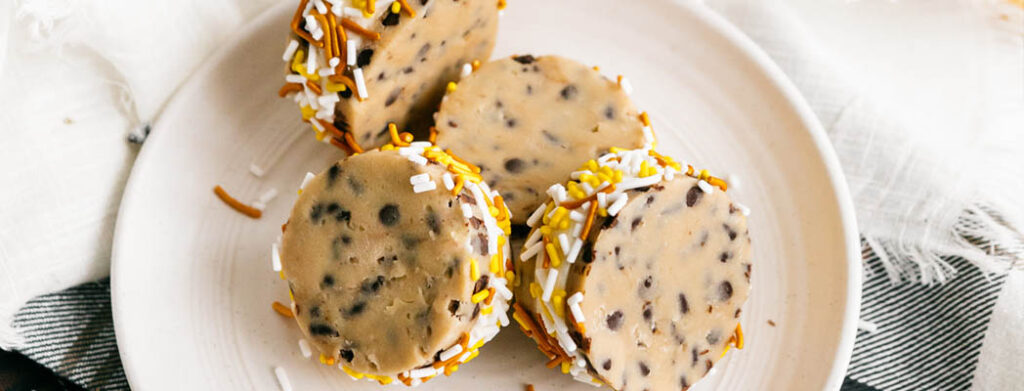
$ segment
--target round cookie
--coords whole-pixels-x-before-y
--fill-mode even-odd
[[[287,84],[280,91],[281,96],[291,95],[301,108],[303,120],[311,123],[318,138],[348,150],[377,147],[388,141],[387,123],[395,123],[401,128],[413,128],[425,135],[448,82],[457,80],[464,66],[475,60],[489,58],[496,39],[499,4],[494,0],[429,1],[302,0],[292,21],[291,39],[283,56],[288,64]]]
[[[646,149],[616,151],[584,165],[566,186],[556,185],[549,189],[552,199],[529,218],[533,230],[527,239],[517,269],[517,298],[515,318],[552,361],[562,363],[564,370],[582,381],[605,384],[619,391],[685,389],[706,375],[731,345],[742,345],[739,316],[750,289],[751,254],[745,215],[746,208],[731,201],[724,191],[725,182]]]
[[[441,373],[450,374],[459,364],[475,357],[477,349],[496,335],[500,326],[509,323],[505,314],[512,293],[506,286],[505,266],[508,261],[507,212],[499,197],[462,165],[426,142],[395,149],[391,146],[350,157],[305,181],[282,237],[280,258],[293,300],[295,317],[304,335],[321,352],[324,363],[338,362],[348,374],[384,382],[398,380],[413,385]]]
[[[525,55],[497,60],[485,64],[458,83],[458,88],[447,94],[435,116],[438,146],[454,151],[481,168],[483,177],[506,198],[515,223],[524,223],[527,215],[545,200],[544,190],[553,183],[564,181],[567,173],[589,159],[595,158],[612,147],[639,148],[645,144],[645,129],[637,110],[620,84],[606,79],[595,69],[562,57]]]

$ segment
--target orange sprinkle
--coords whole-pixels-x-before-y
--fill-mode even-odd
[[[278,93],[279,97],[284,97],[290,93],[302,91],[302,84],[296,83],[287,83],[283,86],[282,86]]]
[[[309,0],[301,0],[299,5],[293,17],[291,24],[291,28],[294,33],[308,42],[313,45],[318,47],[322,47],[322,43],[316,40],[306,31],[299,27],[302,17],[302,12],[307,4]]]
[[[560,206],[564,207],[567,209],[574,209],[578,208],[584,204],[591,201],[595,201],[598,193],[612,193],[615,189],[615,184],[611,184],[592,194],[585,198],[577,200],[571,201],[567,201],[560,204]]]
[[[496,292],[495,288],[491,287],[492,288],[488,288],[489,293],[487,297],[485,298],[484,303],[486,305],[491,305],[491,303],[494,297]]]
[[[586,240],[588,234],[591,229],[598,207],[597,202],[592,202],[590,205],[589,211],[582,230],[580,237],[581,240]]]
[[[552,359],[547,363],[546,362],[546,367],[550,369],[560,365],[563,359],[561,356],[559,356]]]
[[[505,0],[498,0],[497,5],[498,10],[504,10],[507,6],[507,1]],[[529,390],[532,391],[532,386],[530,386]]]
[[[499,195],[494,198],[493,203],[497,206],[502,206],[498,208],[500,214],[496,217],[498,221],[502,221],[508,218],[507,210],[504,206],[504,201],[502,196]]]
[[[281,230],[283,234],[286,230],[288,223],[289,222],[285,222],[283,225],[282,223]]]
[[[550,268],[550,260],[545,251],[541,251],[541,255],[543,256],[542,266],[545,270],[546,269]],[[542,235],[543,248],[547,248],[550,241],[549,240],[546,235]]]
[[[593,70],[598,72],[600,71],[600,67],[598,66],[593,66],[593,68],[592,66]]]
[[[458,156],[452,153],[450,149],[445,149],[445,153],[449,155],[455,160],[467,166],[471,169],[473,173],[480,173],[481,169],[477,166],[464,160]]]
[[[733,337],[735,338],[734,345],[737,349],[743,349],[744,345],[744,337],[742,329],[741,324],[738,323]]]
[[[465,177],[462,175],[458,175],[460,176],[457,176],[455,185],[452,190],[453,197],[454,195],[458,195],[461,191],[463,187],[465,182]]]
[[[355,95],[356,87],[354,81],[350,78],[345,75],[340,73],[337,73],[328,77],[329,80],[336,83],[341,83],[345,85],[349,90],[353,91],[354,96]]]
[[[322,119],[317,118],[316,120],[330,133],[334,136],[340,138],[344,136],[343,132],[338,129],[331,123]]]
[[[314,83],[310,80],[306,80],[305,86],[306,85],[311,90],[318,95],[322,94],[322,90],[321,90],[320,86]]]
[[[335,137],[330,138],[330,143],[336,147],[345,151],[347,155],[352,155],[354,152],[343,139],[339,139]]]
[[[432,126],[429,129],[429,136],[428,141],[433,144],[436,142],[436,138],[438,134],[436,127]]]
[[[414,12],[416,11],[411,8],[406,0],[397,0],[401,5],[402,11],[404,11],[407,15],[411,17],[415,17],[416,13]]]
[[[618,75],[617,78],[617,83],[621,88],[621,82],[622,84],[623,77],[622,75]]]
[[[481,65],[481,62],[478,60],[473,60],[471,63],[472,70],[475,71],[479,69]]]
[[[395,145],[395,146],[404,147],[409,145],[409,143],[403,140],[400,136],[397,130],[397,126],[393,123],[388,123],[387,128],[388,126],[388,131],[391,137],[391,143]]]
[[[214,189],[215,194],[224,202],[235,210],[252,218],[257,219],[261,217],[262,213],[260,210],[244,204],[229,195],[221,186],[217,185]]]
[[[333,55],[328,55],[328,60],[333,57],[340,57],[341,55],[342,47],[339,43],[338,31],[337,26],[337,21],[335,16],[332,12],[328,12],[327,15],[328,27],[327,32],[329,36],[330,34],[331,47],[333,50]]]
[[[352,150],[356,153],[363,153],[364,151],[355,140],[351,132],[345,132],[344,137],[346,142]]]
[[[642,112],[639,117],[644,126],[651,126],[651,123],[648,115],[647,112]],[[621,76],[619,76],[620,82],[621,84]]]
[[[709,176],[707,180],[708,183],[714,186],[720,187],[719,188],[723,191],[727,191],[728,186],[726,182],[723,180],[719,178],[711,176]]]
[[[534,386],[531,384],[527,384],[525,387],[525,391],[535,391]]]
[[[289,307],[279,302],[275,301],[272,304],[272,309],[282,316],[288,318],[294,318],[294,314]]]
[[[402,140],[407,143],[411,143],[414,139],[414,137],[411,133],[407,132],[402,132],[400,135]]]
[[[327,59],[332,58],[333,44],[331,41],[332,35],[329,29],[329,24],[328,20],[324,16],[320,14],[314,9],[309,13],[317,20],[317,23],[322,26],[328,30],[323,37],[323,46],[325,50]]]
[[[339,69],[345,67],[347,63],[347,34],[342,26],[336,24],[336,19],[334,28],[339,39],[335,41],[339,44],[339,55],[340,61],[338,65]]]
[[[342,18],[341,25],[345,28],[352,30],[353,32],[373,41],[380,40],[380,34],[366,29],[357,23],[348,18]],[[375,1],[367,0],[368,7],[372,7],[373,2]]]

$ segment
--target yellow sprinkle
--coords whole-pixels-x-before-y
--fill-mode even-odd
[[[471,259],[470,262],[470,276],[472,281],[477,281],[480,277],[480,275],[476,259]]]
[[[326,135],[326,132],[322,132],[318,130],[314,127],[313,129],[315,134],[315,137],[317,141],[323,141]]]
[[[279,277],[283,280],[287,279],[286,278],[283,272],[283,270],[281,271],[279,271]]]
[[[643,161],[641,164],[639,175],[641,177],[647,177],[653,175],[650,173],[651,169],[652,168],[648,165],[647,161]]]
[[[345,91],[347,88],[345,84],[341,83],[335,83],[328,81],[326,84],[326,90],[333,93],[341,91]]]
[[[551,227],[546,225],[540,228],[542,235],[546,236],[550,236],[551,234]]]
[[[308,120],[313,117],[316,113],[316,111],[312,109],[310,105],[306,105],[301,107],[301,111],[303,120]]]
[[[386,385],[390,384],[393,380],[391,377],[387,376],[384,376],[377,379],[376,380],[382,385]]]
[[[554,269],[561,265],[561,260],[559,256],[558,252],[555,247],[554,243],[548,243],[545,247],[549,257],[551,265]]]
[[[475,350],[468,356],[466,360],[463,361],[463,363],[468,363],[479,355],[479,351],[477,350]]]
[[[303,63],[305,60],[305,51],[302,49],[298,49],[292,59],[291,65],[291,69],[296,72],[301,73],[305,73],[305,68]],[[303,70],[300,72],[299,67]]]
[[[395,146],[391,144],[386,144],[379,148],[383,151],[387,151],[394,150],[395,148]]]
[[[596,71],[600,72],[598,71],[600,71],[600,67],[598,66],[593,66],[593,70]]]
[[[492,206],[491,205],[488,209],[489,213],[492,217],[497,217],[499,213],[499,211],[496,207]]]
[[[391,12],[396,14],[400,12],[401,10],[401,4],[396,1],[397,2],[393,2],[391,6]]]
[[[569,372],[570,367],[570,363],[567,361],[563,361],[561,364],[561,370],[563,374],[568,374]]]
[[[615,170],[614,172],[613,181],[614,183],[618,183],[622,181],[622,175],[623,175],[621,170]]]
[[[513,271],[509,270],[504,273],[504,275],[507,282],[507,283],[511,283],[516,280],[515,279],[516,275]]]
[[[605,208],[599,208],[597,212],[600,216],[604,217],[608,216],[607,209]]]
[[[708,172],[706,169],[702,169],[699,174],[698,178],[702,180],[706,180],[708,177]]]
[[[496,255],[492,255],[490,263],[490,270],[492,274],[500,274],[501,270],[500,269],[500,263],[499,254],[494,254]],[[499,253],[501,251],[500,247],[499,249]]]
[[[551,299],[552,305],[556,314],[560,318],[564,318],[565,316],[563,302],[563,296],[556,296],[553,294]]]
[[[576,325],[577,328],[580,333],[585,334],[586,334],[586,328],[584,324],[585,323],[579,322]]]
[[[617,147],[612,147],[608,150],[612,153],[618,153],[624,151],[625,151],[625,149]]]
[[[531,297],[536,298],[541,297],[542,295],[542,289],[540,285],[536,282],[531,282],[530,287],[530,291]]]
[[[488,297],[490,292],[489,290],[483,290],[471,296],[471,302],[475,304],[479,303]]]
[[[598,170],[598,166],[599,166],[596,160],[592,159],[591,159],[586,162],[585,167],[589,170],[593,172]]]
[[[448,93],[450,93],[456,91],[457,87],[457,83],[453,82],[449,82],[446,89]]]
[[[346,366],[342,366],[342,370],[347,374],[352,377],[356,379],[362,379],[365,375],[359,372],[355,371],[351,369]]]
[[[526,322],[520,317],[518,312],[514,312],[513,314],[513,318],[520,326],[524,331],[530,331],[531,329],[528,325],[528,323]]]
[[[290,288],[288,291],[291,302],[295,302],[294,295]]]
[[[596,188],[600,186],[601,184],[601,182],[597,177],[591,176],[587,182],[593,187]]]
[[[488,306],[490,307],[486,307],[480,311],[484,315],[489,315],[493,310],[493,306]]]
[[[449,365],[444,368],[444,372],[445,376],[450,376],[450,375],[458,370],[458,365]]]
[[[581,199],[586,198],[586,195],[583,191],[579,190],[568,191],[568,195],[574,199]]]
[[[568,229],[570,222],[568,219],[563,219],[565,220],[560,221],[558,228],[561,230],[565,230]]]

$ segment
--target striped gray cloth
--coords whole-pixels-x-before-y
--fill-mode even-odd
[[[995,301],[1005,281],[1005,275],[987,277],[965,261],[953,258],[948,261],[962,271],[959,276],[943,285],[929,286],[907,283],[893,286],[886,276],[877,257],[868,250],[865,254],[866,277],[863,288],[862,319],[877,323],[878,331],[860,331],[857,336],[850,369],[842,387],[842,391],[968,390]],[[111,313],[109,280],[103,280],[33,299],[15,316],[14,324],[26,337],[28,342],[20,352],[86,389],[129,389],[116,347]]]

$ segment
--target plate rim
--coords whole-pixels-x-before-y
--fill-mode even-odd
[[[746,56],[792,107],[821,157],[825,170],[834,193],[846,249],[847,289],[844,315],[832,370],[829,374],[824,389],[839,390],[848,369],[853,350],[861,300],[862,274],[859,238],[853,203],[841,165],[822,125],[806,100],[793,83],[763,49],[737,27],[706,5],[678,0],[667,0],[674,5],[687,9]],[[110,275],[112,316],[119,355],[127,381],[131,384],[137,360],[133,361],[123,339],[117,337],[126,316],[118,298],[121,288],[119,273],[126,233],[129,228],[124,225],[121,218],[132,206],[140,172],[150,163],[147,145],[162,138],[162,132],[153,133],[139,151],[124,187],[114,228],[111,252],[111,271]],[[163,119],[162,115],[182,104],[182,92],[196,88],[196,80],[226,58],[231,50],[221,50],[212,54],[181,83],[152,122],[155,129],[159,129]],[[293,6],[290,2],[281,2],[262,11],[225,40],[225,46],[235,47],[246,37],[253,34],[279,13]]]

